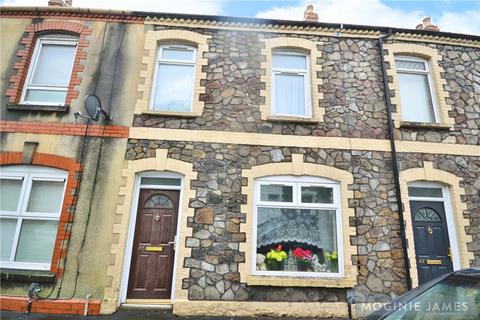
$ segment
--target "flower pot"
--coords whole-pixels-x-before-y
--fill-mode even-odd
[[[297,260],[297,271],[310,271],[311,269],[311,261],[303,260]]]
[[[331,272],[336,272],[334,273],[338,272],[338,260],[331,260],[327,261],[328,270]]]
[[[267,270],[284,270],[284,261],[278,261],[275,259],[267,259],[269,258],[265,259],[265,263],[267,268]]]

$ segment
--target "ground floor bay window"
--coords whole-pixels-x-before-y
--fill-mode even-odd
[[[308,276],[342,276],[339,267],[344,262],[341,246],[341,221],[339,185],[333,181],[316,177],[304,176],[274,176],[257,179],[255,183],[255,221],[254,225],[255,245],[255,267],[254,274],[261,275]]]
[[[35,270],[50,270],[52,257],[64,195],[67,176],[67,172],[61,170],[36,166],[8,166],[0,168],[0,235],[1,239],[0,254],[0,268],[9,268]]]

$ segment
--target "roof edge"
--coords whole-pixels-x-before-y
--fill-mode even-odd
[[[287,26],[310,27],[344,30],[358,30],[374,32],[400,34],[409,34],[460,39],[475,41],[480,41],[480,35],[467,34],[438,31],[432,31],[402,28],[379,26],[360,25],[337,23],[313,22],[271,19],[226,16],[208,15],[186,14],[138,11],[126,10],[103,9],[72,7],[34,7],[12,6],[0,6],[0,15],[9,15],[8,13],[22,12],[23,13],[27,12],[36,15],[42,15],[42,13],[66,13],[86,15],[107,15],[128,17],[132,18],[135,17],[143,19],[152,18],[156,18],[198,20],[225,22],[236,24],[270,25]]]

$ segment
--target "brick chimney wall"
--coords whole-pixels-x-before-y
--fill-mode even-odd
[[[440,31],[439,27],[436,25],[432,24],[431,19],[430,17],[425,17],[422,22],[422,23],[416,26],[416,30],[436,31]]]
[[[309,4],[311,5],[308,5],[304,13],[304,20],[308,22],[318,22],[318,15],[317,13],[313,11],[313,5]]]

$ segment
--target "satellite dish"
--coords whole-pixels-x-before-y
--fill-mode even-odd
[[[102,109],[100,99],[94,94],[90,94],[86,96],[85,101],[85,108],[86,112],[90,118],[91,119],[95,121],[98,121],[99,117],[100,114],[104,114],[107,120],[111,120],[108,114]]]

